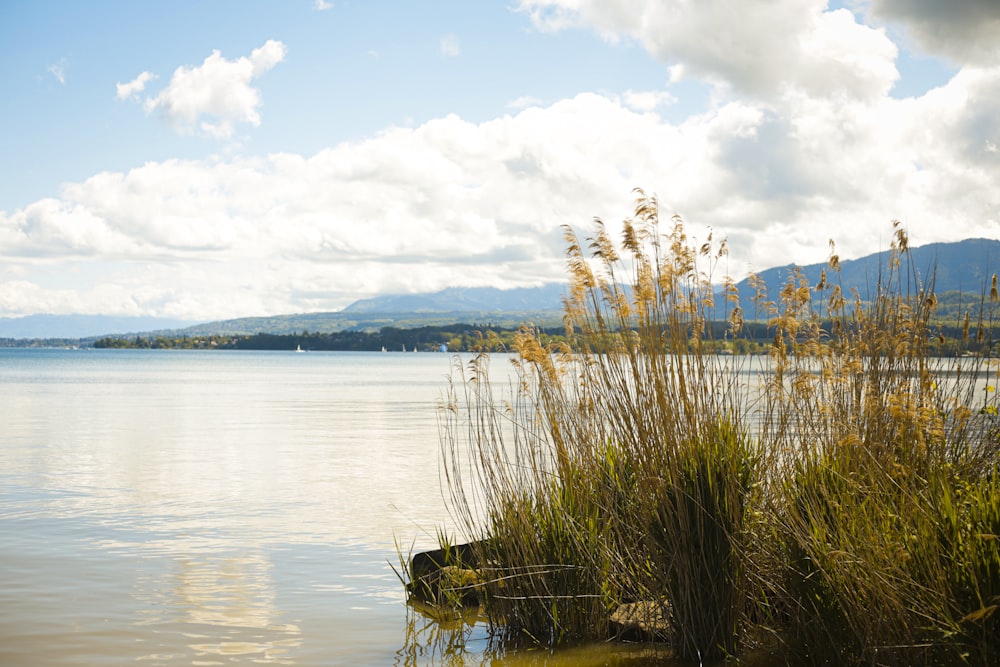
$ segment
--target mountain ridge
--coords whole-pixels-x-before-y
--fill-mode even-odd
[[[345,330],[374,331],[386,326],[407,327],[461,323],[515,327],[527,322],[540,326],[557,326],[562,320],[562,298],[567,286],[563,283],[549,283],[541,286],[504,289],[489,287],[449,287],[433,293],[384,295],[357,300],[340,311],[250,317],[195,323],[159,318],[129,318],[92,315],[34,315],[21,318],[0,318],[0,339],[86,339],[106,335],[167,334],[188,336],[267,333],[283,334],[307,331],[326,333]],[[961,291],[977,298],[989,287],[992,274],[1000,271],[1000,239],[975,238],[949,243],[934,243],[911,248],[902,271],[910,271],[924,283],[933,278],[935,293]],[[890,251],[886,250],[859,258],[841,261],[839,277],[828,275],[828,280],[840,280],[846,293],[855,286],[863,299],[887,269]],[[765,284],[771,299],[775,299],[796,266],[811,285],[817,285],[826,262],[807,265],[789,264],[761,271],[756,274]],[[737,283],[746,320],[756,318],[749,279],[744,279]]]
[[[926,287],[932,280],[934,293],[962,292],[977,296],[989,289],[992,274],[1000,271],[1000,239],[973,238],[955,242],[939,242],[911,248],[900,259],[900,276],[904,279],[913,277]],[[769,299],[776,301],[782,287],[797,267],[810,285],[815,286],[820,282],[823,271],[827,270],[827,281],[837,281],[843,286],[845,297],[850,295],[850,289],[855,288],[863,301],[867,293],[873,293],[880,278],[887,275],[892,250],[885,250],[859,258],[839,261],[839,275],[829,271],[829,262],[824,262],[803,266],[792,263],[758,272],[756,275],[766,286]],[[750,279],[746,278],[736,284],[745,319],[753,319],[755,307]]]
[[[384,295],[355,301],[340,312],[347,313],[432,312],[479,311],[496,311],[500,312],[549,310],[561,307],[565,285],[561,283],[549,283],[536,287],[524,287],[501,289],[490,287],[451,287],[431,293],[412,295]]]

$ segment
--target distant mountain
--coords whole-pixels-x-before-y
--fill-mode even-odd
[[[112,334],[147,332],[153,330],[177,329],[190,326],[196,322],[188,320],[148,317],[131,317],[96,315],[62,315],[41,314],[15,318],[0,318],[0,338],[29,339],[77,339]]]
[[[496,312],[561,310],[562,298],[566,288],[564,284],[552,283],[541,287],[502,289],[489,287],[471,288],[463,287],[449,288],[428,294],[380,296],[356,301],[344,309],[342,313],[440,313],[462,311]]]
[[[282,334],[299,333],[305,331],[326,333],[338,331],[373,331],[390,326],[405,328],[463,323],[515,327],[528,322],[542,326],[555,326],[561,322],[562,298],[565,288],[563,284],[551,284],[535,288],[447,288],[433,293],[385,295],[356,301],[340,311],[241,318],[200,324],[172,333],[192,336],[221,334],[232,335],[263,333]]]
[[[328,332],[346,330],[373,331],[385,326],[408,327],[461,323],[515,326],[528,322],[543,326],[557,326],[561,321],[564,284],[554,283],[539,287],[502,290],[495,288],[448,288],[433,293],[385,295],[356,301],[339,312],[279,316],[263,318],[246,318],[206,324],[184,330],[189,336],[215,333],[295,333],[303,331]],[[909,249],[909,265],[902,267],[907,273],[909,269],[924,282],[934,275],[936,293],[962,291],[977,298],[984,286],[988,289],[992,274],[1000,271],[1000,239],[971,239],[953,243],[937,243]],[[840,263],[840,281],[846,294],[855,286],[863,297],[873,290],[881,272],[886,273],[890,252],[885,251],[854,260],[845,260]],[[760,272],[758,276],[763,280],[772,299],[776,298],[795,265],[791,264]],[[754,319],[753,291],[747,279],[737,284],[746,319]],[[826,262],[800,267],[810,285],[817,285]]]
[[[389,326],[404,328],[460,323],[512,327],[528,322],[541,326],[557,326],[561,321],[564,284],[554,283],[534,288],[450,288],[426,294],[380,296],[356,301],[341,311],[242,318],[198,324],[169,319],[113,317],[90,315],[37,315],[20,318],[0,318],[0,338],[84,338],[152,332],[194,336],[219,334],[230,335],[263,333],[284,334],[304,332],[373,331]],[[934,274],[936,294],[960,291],[968,295],[971,304],[989,286],[992,274],[1000,271],[1000,239],[970,239],[953,243],[936,243],[910,249],[908,270],[925,282]],[[890,253],[886,251],[865,257],[841,262],[840,281],[846,294],[855,286],[863,298],[872,292],[881,272],[885,272]],[[795,266],[791,264],[759,272],[771,298],[775,299]],[[754,319],[753,291],[746,279],[738,283],[745,319]],[[826,264],[818,263],[800,268],[811,286],[816,285]],[[949,303],[957,313],[969,306],[951,299]]]
[[[529,323],[545,327],[559,326],[562,315],[561,308],[542,311],[502,311],[494,310],[422,312],[353,313],[344,311],[243,318],[201,324],[170,333],[174,335],[200,336],[207,335],[237,335],[263,333],[278,334],[288,334],[305,332],[326,333],[345,331],[375,332],[385,327],[412,328],[426,326],[441,326],[460,323],[472,325],[513,328]]]
[[[925,285],[933,278],[934,292],[939,295],[949,292],[961,292],[977,298],[985,288],[988,293],[993,273],[1000,273],[1000,240],[979,238],[950,243],[935,243],[910,249],[908,257],[900,266],[902,276],[913,276]],[[839,280],[846,296],[850,295],[851,288],[856,288],[862,299],[873,292],[880,278],[887,274],[890,251],[884,251],[854,260],[840,261],[840,275],[838,279],[827,269],[828,280]],[[757,273],[767,288],[768,298],[775,301],[796,265],[790,264]],[[751,319],[755,310],[752,300],[754,292],[747,279],[737,284],[745,317]],[[811,286],[818,285],[823,270],[829,268],[826,262],[799,267]]]

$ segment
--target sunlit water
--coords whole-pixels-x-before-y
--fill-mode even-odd
[[[273,664],[320,665],[479,664],[486,641],[481,627],[431,628],[413,617],[390,563],[396,563],[395,539],[406,549],[434,547],[436,529],[449,521],[439,484],[439,446],[436,413],[452,360],[445,354],[280,353],[62,350],[0,350],[0,665],[160,665]]]
[[[491,650],[483,624],[458,621],[436,625],[406,606],[402,587],[390,564],[398,563],[396,543],[405,551],[433,548],[438,529],[451,530],[439,478],[440,447],[436,413],[454,360],[446,354],[131,351],[0,349],[0,666],[289,664],[296,665],[646,665],[664,659],[645,648],[608,644],[558,652],[529,651],[500,656]]]

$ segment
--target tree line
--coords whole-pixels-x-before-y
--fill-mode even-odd
[[[319,351],[469,352],[492,351],[500,352],[513,350],[517,328],[469,324],[431,325],[414,328],[384,327],[377,331],[304,332],[289,334],[245,334],[125,336],[107,336],[93,341],[94,348],[226,350]],[[765,322],[745,322],[740,336],[729,336],[725,322],[710,322],[706,327],[706,350],[729,354],[764,354],[774,342],[774,328]],[[941,326],[929,342],[929,348],[935,356],[950,357],[971,352],[989,357],[998,352],[992,345],[998,338],[991,322],[984,333],[982,325],[970,332],[959,326]],[[580,339],[566,336],[566,331],[559,327],[537,329],[537,334],[548,342],[563,342],[572,347],[578,347]],[[829,334],[829,322],[822,325]]]
[[[486,325],[455,324],[451,325],[432,325],[415,328],[384,327],[376,332],[356,331],[321,332],[304,332],[291,334],[268,334],[181,336],[160,335],[150,336],[107,336],[94,341],[93,348],[139,349],[260,350],[291,351],[299,349],[307,351],[434,351],[459,352],[500,351],[512,349],[516,329],[491,327]],[[560,329],[546,329],[539,333],[552,341],[564,337]]]

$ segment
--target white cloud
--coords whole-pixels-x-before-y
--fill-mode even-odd
[[[135,97],[145,89],[146,84],[157,78],[156,75],[150,72],[144,71],[138,75],[135,79],[125,84],[119,83],[116,84],[116,99],[122,100]]]
[[[70,313],[75,312],[74,300],[79,298],[79,293],[71,289],[45,289],[34,283],[23,280],[0,282],[0,313],[8,313],[16,315],[39,313]],[[100,311],[90,311],[91,313]]]
[[[830,95],[866,95],[891,85],[897,76],[893,62],[897,54],[894,46],[882,32],[857,23],[847,10],[825,12],[826,0],[779,0],[743,3],[736,12],[730,0],[704,0],[696,3],[683,0],[632,0],[610,3],[599,0],[522,0],[518,7],[529,15],[540,30],[590,28],[610,40],[634,39],[668,67],[673,83],[686,77],[706,80],[742,93],[770,99],[788,88],[804,87]]]
[[[452,34],[449,34],[440,39],[440,48],[441,54],[447,57],[456,57],[460,55],[460,47],[458,37]]]
[[[585,234],[594,215],[613,223],[630,213],[633,186],[659,195],[665,219],[675,211],[685,216],[695,237],[709,225],[731,239],[728,272],[740,278],[747,269],[826,259],[826,239],[833,237],[843,258],[855,257],[887,246],[890,219],[905,219],[915,245],[976,236],[1000,237],[1000,113],[1000,68],[965,68],[947,84],[922,96],[898,100],[888,97],[890,51],[879,32],[860,27],[848,13],[818,14],[787,88],[765,100],[720,98],[707,111],[676,124],[649,110],[670,101],[664,92],[630,92],[621,96],[584,94],[542,108],[535,99],[520,112],[477,124],[450,115],[411,128],[395,127],[364,141],[337,145],[308,156],[284,153],[261,157],[151,163],[124,173],[102,173],[0,218],[0,316],[41,311],[142,313],[198,319],[337,308],[370,293],[436,289],[465,284],[510,286],[562,279],[564,254],[559,225],[572,224]],[[73,283],[55,284],[34,277],[36,267],[55,265],[75,270]],[[837,93],[807,85],[811,76],[829,77]],[[117,270],[89,278],[86,268],[116,261]],[[857,54],[841,50],[846,36],[862,38]]]
[[[199,130],[206,135],[219,139],[232,138],[237,123],[244,123],[257,127],[261,121],[258,110],[261,104],[259,91],[251,85],[254,80],[283,60],[286,53],[286,46],[280,41],[270,40],[248,56],[231,61],[222,57],[219,51],[215,51],[198,67],[180,67],[176,69],[167,87],[157,95],[146,100],[146,111],[160,114],[179,132],[192,132]]]
[[[631,187],[649,179],[614,166],[634,151],[638,170],[649,169],[645,134],[657,131],[654,119],[638,117],[611,99],[587,95],[544,109],[538,108],[478,125],[450,116],[411,129],[395,128],[363,142],[326,149],[310,157],[280,153],[264,159],[236,158],[226,162],[174,161],[149,164],[125,173],[104,173],[66,187],[59,198],[43,200],[9,215],[0,214],[0,257],[88,263],[99,257],[135,265],[156,261],[173,268],[161,281],[150,275],[150,284],[184,297],[186,313],[161,307],[158,312],[187,318],[340,307],[366,293],[434,289],[457,284],[512,285],[562,279],[561,223],[587,221],[596,211],[616,217],[629,205]],[[629,127],[625,136],[599,138],[605,127]],[[80,292],[93,292],[98,286],[79,284]],[[126,290],[127,280],[118,276],[112,282]]]
[[[55,63],[51,64],[46,68],[49,73],[52,74],[61,85],[65,85],[66,81],[66,71],[69,65],[67,58],[61,58]]]
[[[316,11],[324,11],[332,9],[335,5],[333,3],[327,0],[315,0],[314,7]]]
[[[678,0],[630,0],[611,4],[598,0],[522,0],[520,7],[529,13],[537,26],[544,29],[564,29],[571,26],[591,28],[610,40],[634,39],[666,64],[683,63],[689,75],[731,85],[743,90],[759,93],[772,92],[782,79],[789,64],[793,62],[798,37],[807,34],[815,17],[826,3],[821,0],[776,0],[765,3],[743,3],[737,12],[728,0],[706,0],[695,3]]]
[[[899,51],[883,31],[858,23],[854,15],[845,8],[817,15],[811,29],[801,36],[798,47],[800,51],[789,65],[788,83],[794,88],[808,91],[810,95],[835,97],[845,94],[858,97],[874,98],[886,95],[899,76],[895,63]]]

